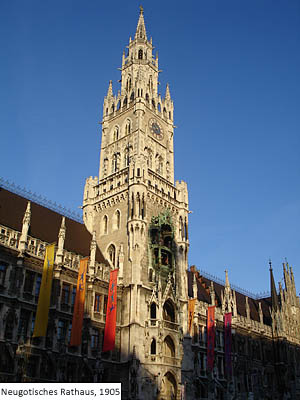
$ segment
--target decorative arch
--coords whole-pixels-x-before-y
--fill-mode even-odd
[[[176,379],[173,374],[169,371],[168,371],[163,378],[162,381],[161,394],[162,392],[163,397],[171,400],[175,400],[177,397],[177,386]]]
[[[163,352],[165,356],[170,357],[175,357],[175,345],[173,340],[170,335],[167,335],[164,340],[163,347]]]
[[[163,306],[163,319],[174,323],[176,322],[175,317],[175,308],[174,304],[171,299],[167,299]]]

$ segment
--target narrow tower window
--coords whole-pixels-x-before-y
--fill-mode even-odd
[[[141,48],[138,52],[138,59],[143,59],[143,51]]]
[[[155,355],[156,353],[156,341],[153,337],[151,344],[151,347],[150,352],[151,350],[151,355]]]

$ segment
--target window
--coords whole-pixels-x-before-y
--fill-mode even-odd
[[[36,276],[35,292],[35,297],[38,297],[39,295],[41,283],[42,277],[39,273],[37,277]]]
[[[36,314],[35,311],[32,315],[31,324],[30,336],[34,335],[33,334],[35,323]]]
[[[1,262],[0,265],[0,285],[4,285],[5,283],[6,272],[7,268],[7,264]]]
[[[150,318],[152,319],[156,319],[156,305],[155,303],[151,303],[150,312]]]
[[[14,324],[15,320],[15,316],[13,312],[11,311],[10,311],[6,318],[5,330],[4,335],[5,339],[10,339],[10,341],[13,337]]]
[[[143,51],[141,48],[138,52],[138,59],[143,59]]]
[[[118,140],[119,136],[119,128],[117,126],[114,128],[113,137],[113,141],[114,141]]]
[[[94,311],[96,312],[100,312],[101,302],[101,295],[97,293],[95,293],[94,307]]]
[[[175,346],[173,341],[171,337],[169,336],[167,336],[164,341],[164,354],[169,357],[175,357]]]
[[[107,309],[108,296],[105,295],[104,297],[103,306],[103,314],[106,315]]]
[[[106,214],[103,218],[103,228],[102,230],[103,234],[107,234],[108,232],[108,218]]]
[[[152,355],[155,355],[156,353],[156,341],[153,337],[151,344],[151,348],[150,350]]]
[[[91,336],[91,347],[94,351],[95,350],[99,348],[99,331],[98,329],[94,329]]]
[[[69,344],[71,339],[72,326],[72,322],[69,323],[68,331],[68,335],[67,340]]]
[[[167,300],[164,305],[163,308],[163,319],[167,321],[175,322],[175,312],[174,307],[171,301],[169,300]]]
[[[66,335],[67,331],[67,325],[65,320],[59,320],[58,323],[57,336],[57,340],[60,342],[64,342],[65,340]]]
[[[71,299],[71,306],[73,307],[75,303],[76,295],[76,287],[74,286],[72,290]]]
[[[108,256],[109,260],[114,267],[115,265],[115,257],[116,253],[115,246],[112,244],[111,244],[108,249]]]
[[[131,132],[131,124],[129,120],[127,120],[125,127],[125,135],[130,134]]]
[[[20,317],[19,321],[18,332],[18,338],[22,337],[25,339],[27,336],[27,332],[29,324],[30,312],[29,310],[21,309]]]
[[[64,304],[69,304],[70,294],[70,285],[65,283],[64,282],[62,288],[62,292],[61,303]]]
[[[35,275],[34,272],[27,270],[25,275],[24,292],[28,293],[32,293],[33,289]]]

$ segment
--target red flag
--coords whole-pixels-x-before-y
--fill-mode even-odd
[[[107,310],[106,317],[105,330],[104,335],[103,352],[109,351],[114,349],[115,341],[116,319],[117,297],[117,279],[118,269],[117,269],[110,272],[110,278],[108,295]]]
[[[225,366],[228,379],[230,376],[231,378],[232,372],[232,362],[231,358],[232,340],[231,324],[232,318],[232,314],[230,313],[226,313],[224,317],[224,322],[225,328],[224,326],[225,334]]]
[[[215,306],[210,306],[209,308],[208,306],[207,317],[207,366],[208,370],[212,371],[213,370],[214,360],[215,337]]]
[[[80,260],[80,265],[78,275],[76,294],[74,308],[72,324],[72,328],[70,342],[69,346],[79,346],[81,343],[82,333],[82,329],[84,312],[85,292],[86,280],[86,276],[88,261],[88,257]]]

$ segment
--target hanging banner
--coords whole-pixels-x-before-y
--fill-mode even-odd
[[[226,313],[224,317],[224,321],[225,341],[225,368],[228,379],[232,376],[232,362],[231,358],[232,344],[232,334],[231,329],[232,313]]]
[[[207,368],[210,372],[211,371],[213,370],[214,360],[215,338],[215,306],[209,306],[207,312]]]
[[[81,343],[82,335],[82,331],[84,312],[85,295],[86,281],[86,276],[89,258],[87,257],[80,260],[80,265],[78,274],[76,294],[75,299],[73,317],[72,321],[72,325],[71,336],[69,346],[79,346]]]
[[[115,341],[116,319],[117,297],[117,281],[118,269],[117,269],[110,272],[110,278],[108,294],[107,310],[106,317],[105,329],[104,333],[103,352],[109,351],[114,349]]]
[[[194,314],[195,305],[196,299],[189,299],[188,304],[188,329],[190,336],[192,332],[192,330]]]
[[[40,289],[37,309],[34,328],[33,337],[39,337],[46,336],[48,321],[49,308],[50,304],[51,293],[53,273],[54,257],[55,247],[55,243],[50,245],[46,246],[42,278]]]

